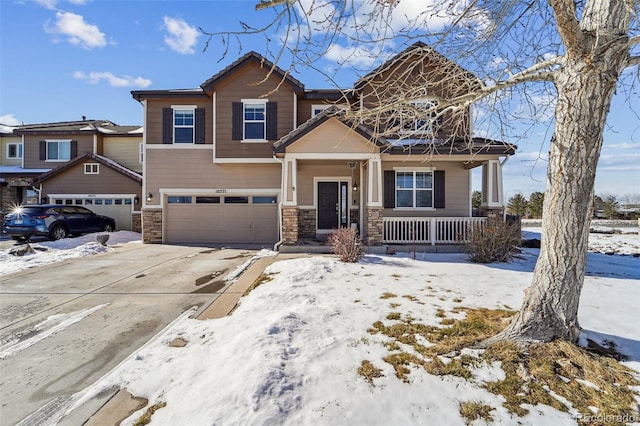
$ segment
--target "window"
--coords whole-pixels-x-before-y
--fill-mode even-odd
[[[196,203],[199,204],[219,204],[220,202],[220,197],[218,196],[209,197],[207,196],[197,196],[196,199]]]
[[[193,201],[191,196],[169,196],[168,199],[168,203],[173,204],[189,204]]]
[[[194,143],[194,109],[173,109],[174,117],[174,143]]]
[[[433,172],[429,171],[396,171],[395,179],[396,185],[396,208],[433,208]]]
[[[97,163],[85,163],[84,166],[84,174],[99,174],[99,164]]]
[[[312,105],[311,110],[312,108],[311,115],[313,117],[314,117],[319,114],[324,110],[332,106],[330,105]]]
[[[424,133],[431,134],[436,131],[437,117],[437,113],[433,108],[437,107],[437,102],[434,100],[421,100],[419,101],[411,102],[411,107],[409,107],[404,110],[402,122],[402,133]]]
[[[227,204],[248,204],[249,200],[247,196],[227,196],[225,197],[224,198],[224,203]]]
[[[258,101],[243,101],[244,132],[243,137],[244,140],[265,140],[266,136],[266,102]]]
[[[23,147],[22,143],[8,143],[7,146],[7,153],[6,158],[9,159],[21,159],[23,156]]]
[[[46,161],[66,161],[70,160],[71,156],[71,141],[67,140],[63,141],[61,140],[59,141],[46,141]]]
[[[253,196],[253,204],[274,204],[278,201],[276,196]]]

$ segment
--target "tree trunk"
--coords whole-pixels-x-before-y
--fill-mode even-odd
[[[579,300],[584,280],[590,221],[592,214],[594,180],[601,149],[606,119],[619,76],[626,64],[629,55],[628,38],[628,19],[632,2],[621,0],[599,0],[589,2],[585,8],[579,34],[574,34],[576,42],[567,52],[561,68],[556,73],[555,83],[558,93],[555,115],[555,128],[551,143],[542,218],[542,238],[540,254],[534,270],[531,286],[526,290],[523,306],[506,330],[485,343],[490,344],[504,339],[522,343],[560,339],[576,341],[580,332],[578,317]]]

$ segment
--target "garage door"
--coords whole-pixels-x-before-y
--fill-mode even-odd
[[[274,244],[278,239],[278,205],[276,196],[168,196],[167,200],[165,220],[166,242],[171,243],[221,243],[226,244],[251,243]]]
[[[130,231],[132,228],[132,200],[129,198],[120,198],[116,197],[112,198],[108,196],[101,196],[98,198],[93,197],[91,198],[80,197],[74,198],[56,198],[51,201],[56,204],[77,205],[81,205],[93,211],[98,214],[104,215],[113,218],[116,223],[116,230],[125,230]]]

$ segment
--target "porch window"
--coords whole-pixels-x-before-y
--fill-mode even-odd
[[[433,171],[396,171],[395,181],[396,183],[396,208],[433,208]]]

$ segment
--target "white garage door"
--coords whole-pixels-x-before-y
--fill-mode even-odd
[[[272,244],[278,241],[278,205],[276,196],[168,196],[167,200],[165,220],[166,242],[171,243],[217,243],[228,244],[249,243]]]
[[[76,198],[58,198],[52,199],[52,203],[56,204],[77,205],[81,205],[99,214],[113,218],[116,223],[116,230],[125,230],[130,231],[132,228],[132,200],[129,198],[111,198],[108,195],[104,196],[87,198],[80,196]]]

